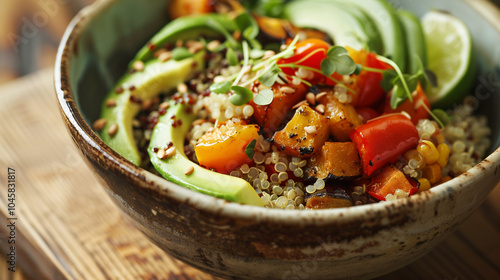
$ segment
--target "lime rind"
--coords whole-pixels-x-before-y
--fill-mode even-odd
[[[452,106],[461,100],[469,91],[473,83],[476,67],[470,31],[463,21],[449,13],[433,10],[424,15],[422,19],[422,25],[426,38],[429,68],[435,73],[438,79],[438,87],[428,87],[427,92],[428,97],[433,107],[443,108],[447,108]]]

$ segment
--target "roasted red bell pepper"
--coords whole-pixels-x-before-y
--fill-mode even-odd
[[[412,94],[413,101],[407,100],[395,109],[390,108],[390,99],[391,95],[388,94],[384,103],[383,113],[387,113],[387,114],[391,113],[400,112],[404,111],[410,115],[412,119],[412,122],[416,125],[420,119],[425,119],[429,118],[429,114],[427,108],[431,108],[430,103],[423,89],[419,83],[415,90]]]
[[[320,71],[321,69],[321,61],[326,58],[326,53],[330,46],[328,43],[322,40],[318,39],[311,38],[297,43],[294,55],[288,58],[278,59],[277,64],[282,70],[285,74],[289,75],[293,75],[299,68],[287,67],[284,65],[288,64],[294,64],[302,66],[310,67]],[[320,81],[324,79],[324,75],[317,73],[313,73],[313,77],[304,78],[310,82],[315,83]]]
[[[401,114],[383,116],[370,121],[363,125],[359,126],[350,132],[350,139],[356,144],[362,162],[364,174],[370,176],[373,172],[389,163],[395,162],[404,152],[418,144],[419,136],[414,124],[408,118]]]

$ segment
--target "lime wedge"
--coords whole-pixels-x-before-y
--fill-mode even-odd
[[[424,31],[427,48],[428,58],[428,68],[436,74],[438,83],[438,87],[433,87],[429,86],[426,92],[433,107],[448,108],[459,102],[469,92],[474,80],[476,66],[473,53],[472,40],[469,30],[463,21],[449,13],[435,10],[429,12],[422,17],[422,26]]]

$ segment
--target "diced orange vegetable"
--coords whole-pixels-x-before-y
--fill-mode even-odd
[[[309,165],[307,169],[309,179],[310,178],[330,179],[341,180],[352,180],[361,176],[362,172],[361,163],[356,146],[353,142],[326,142],[322,147],[320,152],[314,155],[314,161],[309,161]]]
[[[379,200],[385,200],[387,195],[392,194],[393,196],[398,189],[399,189],[412,195],[418,191],[418,188],[411,184],[405,176],[400,170],[390,165],[383,168],[379,174],[372,178],[372,183],[368,186],[367,191],[370,195]]]
[[[422,170],[423,174],[423,177],[428,179],[431,184],[433,184],[437,183],[441,180],[442,176],[442,169],[440,165],[436,163],[430,165],[428,165]]]
[[[228,174],[236,168],[246,163],[251,163],[252,161],[245,152],[246,147],[254,140],[258,139],[259,128],[255,125],[249,125],[237,123],[230,127],[229,127],[224,124],[204,134],[195,146],[195,151],[198,161],[202,166],[216,170],[218,172]]]
[[[363,124],[362,119],[361,119],[353,106],[348,104],[344,104],[338,101],[334,96],[333,92],[330,91],[325,95],[319,98],[317,101],[325,106],[325,111],[324,116],[329,118],[329,124],[330,132],[333,137],[337,141],[343,142],[350,141],[349,135],[350,131],[362,124]]]
[[[418,180],[420,184],[419,188],[418,193],[420,193],[427,190],[431,188],[431,184],[430,184],[429,180],[428,180],[425,178],[421,178]]]
[[[297,109],[292,119],[287,124],[284,129],[275,133],[273,137],[275,146],[276,145],[288,155],[305,158],[310,157],[313,153],[321,150],[321,147],[329,137],[328,126],[328,119],[306,105],[303,105]]]
[[[172,0],[169,6],[168,11],[172,19],[184,16],[191,15],[199,14],[208,13],[212,12],[214,7],[211,0]]]
[[[339,208],[353,206],[353,205],[352,201],[348,199],[335,197],[326,195],[322,195],[324,196],[317,196],[309,198],[306,204],[307,209],[308,208],[315,209],[322,209]]]
[[[264,136],[269,138],[272,137],[273,133],[280,128],[286,116],[295,104],[304,99],[307,89],[304,84],[294,85],[291,83],[288,85],[282,85],[277,83],[270,88],[273,90],[273,101],[268,105],[257,105],[252,100],[249,104],[254,108],[254,112],[253,116],[255,120],[262,128]]]

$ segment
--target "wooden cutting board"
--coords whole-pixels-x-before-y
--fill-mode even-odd
[[[12,234],[7,226],[8,218],[17,218],[15,232],[16,272],[9,272],[7,261],[0,261],[0,279],[203,279],[218,279],[174,259],[156,247],[140,232],[130,224],[108,197],[83,161],[64,126],[53,90],[52,71],[48,69],[14,82],[0,89],[0,212],[3,220],[0,224],[0,245],[4,259],[10,251],[7,237]],[[500,279],[500,187],[497,187],[484,204],[454,233],[422,259],[380,279]],[[15,169],[15,211],[11,217],[8,211],[7,191],[8,167]]]

